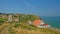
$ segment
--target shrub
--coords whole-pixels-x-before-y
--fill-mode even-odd
[[[0,23],[4,23],[2,22],[7,21],[7,19],[5,18],[0,18]]]

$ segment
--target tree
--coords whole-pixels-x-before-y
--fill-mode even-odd
[[[0,23],[4,23],[2,22],[7,21],[7,18],[0,18]]]

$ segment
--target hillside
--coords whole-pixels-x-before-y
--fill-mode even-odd
[[[33,15],[27,14],[29,15],[21,14],[0,14],[0,34],[60,34],[60,31],[56,31],[55,29],[45,28],[39,28],[33,25],[29,24],[28,25],[28,21],[32,21],[32,22],[37,19],[37,20],[42,18],[37,17],[39,16]],[[14,16],[10,18],[12,18],[12,21],[10,21],[8,20],[9,15],[12,16],[10,15]],[[17,21],[13,19],[17,18]],[[18,21],[18,19],[19,19],[19,20]]]

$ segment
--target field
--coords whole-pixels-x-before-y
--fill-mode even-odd
[[[35,26],[31,25],[30,25],[26,23],[18,22],[20,23],[4,23],[1,25],[0,26],[0,34],[60,34],[60,32],[52,29],[46,28],[39,28]]]

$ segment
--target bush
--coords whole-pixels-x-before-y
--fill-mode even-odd
[[[7,19],[5,18],[0,18],[0,23],[4,23],[2,22],[7,21]]]
[[[23,25],[19,24],[15,24],[14,27],[17,28]]]

